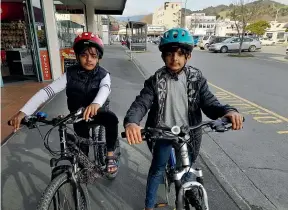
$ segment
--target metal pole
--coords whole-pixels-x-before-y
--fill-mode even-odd
[[[185,0],[185,4],[184,13],[184,24],[183,28],[185,28],[186,24],[186,10],[187,0]]]

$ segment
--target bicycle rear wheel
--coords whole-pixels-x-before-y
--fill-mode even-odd
[[[55,177],[45,190],[42,195],[37,207],[37,210],[90,210],[90,203],[87,186],[83,184],[77,186],[69,176],[68,173],[63,173],[56,177]],[[65,192],[72,195],[70,199],[65,196]],[[65,186],[69,190],[65,190]],[[64,188],[62,191],[62,186]]]

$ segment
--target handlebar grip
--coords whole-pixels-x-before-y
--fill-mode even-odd
[[[125,132],[121,132],[121,136],[122,138],[126,138],[127,137]]]
[[[27,122],[26,118],[24,118],[22,119],[20,124],[22,125],[26,125],[27,123]],[[7,126],[12,126],[10,119],[7,123],[9,125]]]
[[[121,132],[121,137],[123,138],[127,138],[126,133],[127,132]],[[141,135],[143,136],[145,133],[145,129],[141,129]]]
[[[221,121],[225,124],[227,124],[232,123],[230,119],[226,117],[222,117],[224,118],[221,118]]]
[[[229,118],[225,117],[222,117],[224,118],[221,118],[222,122],[226,124],[232,123]],[[243,122],[245,122],[245,119],[243,115]]]

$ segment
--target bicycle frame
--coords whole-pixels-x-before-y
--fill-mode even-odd
[[[55,177],[64,172],[68,172],[71,176],[73,181],[73,183],[76,187],[76,197],[80,193],[78,189],[79,184],[80,184],[78,180],[77,181],[76,173],[80,170],[78,164],[79,162],[75,156],[72,157],[67,154],[72,151],[68,151],[68,143],[67,141],[69,137],[68,136],[67,129],[66,125],[60,125],[58,131],[59,131],[60,143],[60,153],[61,153],[59,158],[51,158],[50,162],[50,166],[52,169],[52,174],[51,179],[52,181]],[[98,145],[105,144],[104,140],[103,142],[97,140],[95,129],[94,130],[95,126],[90,128],[92,131],[92,137],[93,141],[98,142],[93,145],[94,151],[94,156],[96,164],[98,164]],[[58,200],[60,196],[59,197],[59,194],[53,198],[54,203],[53,201],[54,207],[56,209],[58,209],[58,204],[59,206]],[[70,164],[60,165],[58,165],[60,161],[65,161],[65,160],[70,162]],[[81,149],[74,142],[74,149],[79,150]],[[78,199],[75,199],[76,203],[76,207],[77,205],[79,210],[80,208],[80,203],[78,203]],[[92,164],[93,164],[89,158],[85,155],[85,159]]]

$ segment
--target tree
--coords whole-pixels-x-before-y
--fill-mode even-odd
[[[273,8],[275,12],[275,21],[274,19],[275,23],[278,19],[278,15],[280,11],[284,11],[281,13],[282,15],[283,16],[287,15],[287,12],[288,6],[280,6],[276,7],[274,3],[273,5]]]
[[[250,2],[243,0],[237,0],[233,5],[230,14],[229,14],[231,18],[234,22],[238,33],[238,36],[240,40],[239,51],[239,55],[241,54],[242,50],[242,46],[247,25],[250,21],[251,23],[257,15],[258,8],[259,6],[259,2],[253,2],[249,4],[248,3]]]
[[[260,21],[255,22],[251,24],[246,27],[246,31],[250,31],[250,32],[259,36],[262,35],[264,35],[266,29],[271,27],[269,23],[268,22],[264,20],[260,20]]]

